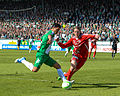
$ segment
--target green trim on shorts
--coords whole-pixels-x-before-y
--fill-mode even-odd
[[[56,64],[56,61],[47,54],[44,54],[44,55],[39,52],[37,52],[36,57],[35,64],[34,62],[34,67],[40,68],[40,65],[41,67],[43,63],[51,67],[53,67],[54,64]]]

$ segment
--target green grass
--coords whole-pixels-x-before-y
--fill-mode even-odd
[[[0,50],[0,96],[120,96],[120,54],[116,54],[115,60],[111,58],[111,53],[97,53],[96,58],[95,60],[91,59],[90,60],[88,59],[84,66],[76,73],[73,75],[72,79],[74,79],[76,83],[72,85],[72,89],[70,90],[65,90],[61,88],[62,81],[58,81],[56,80],[57,74],[57,70],[53,68],[51,68],[43,64],[41,68],[38,72],[34,73],[32,72],[28,69],[22,64],[15,64],[14,61],[17,58],[23,57],[23,56],[27,58],[27,60],[33,63],[34,63],[35,59],[36,51],[32,51],[29,55],[28,50]],[[70,63],[71,53],[69,53],[67,57],[63,57],[65,52],[53,51],[51,51],[50,55],[53,58],[62,66],[62,71],[66,71],[70,68]]]

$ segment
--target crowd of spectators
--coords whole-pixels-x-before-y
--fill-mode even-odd
[[[28,1],[24,2],[23,1],[11,2],[12,3],[6,2],[0,3],[0,38],[3,39],[15,39],[20,38],[29,39],[31,35],[34,39],[39,39],[44,35],[46,31],[50,29],[53,23],[57,22],[61,24],[62,28],[61,27],[60,34],[61,38],[65,38],[66,37],[70,34],[72,33],[72,28],[75,26],[80,26],[82,32],[88,34],[92,34],[96,33],[100,35],[100,36],[99,40],[104,41],[109,40],[112,35],[116,34],[119,39],[120,31],[120,1],[118,0],[40,0],[29,1],[29,3]]]

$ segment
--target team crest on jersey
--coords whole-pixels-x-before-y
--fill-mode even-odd
[[[76,45],[80,44],[81,40],[73,40],[73,44]]]
[[[76,40],[73,40],[73,44],[76,45],[77,45],[77,44]]]

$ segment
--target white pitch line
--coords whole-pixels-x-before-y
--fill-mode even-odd
[[[11,79],[20,80],[26,80],[35,81],[48,82],[48,80],[44,80],[34,79],[30,79],[18,78],[0,78],[1,79],[6,79],[13,80]]]

